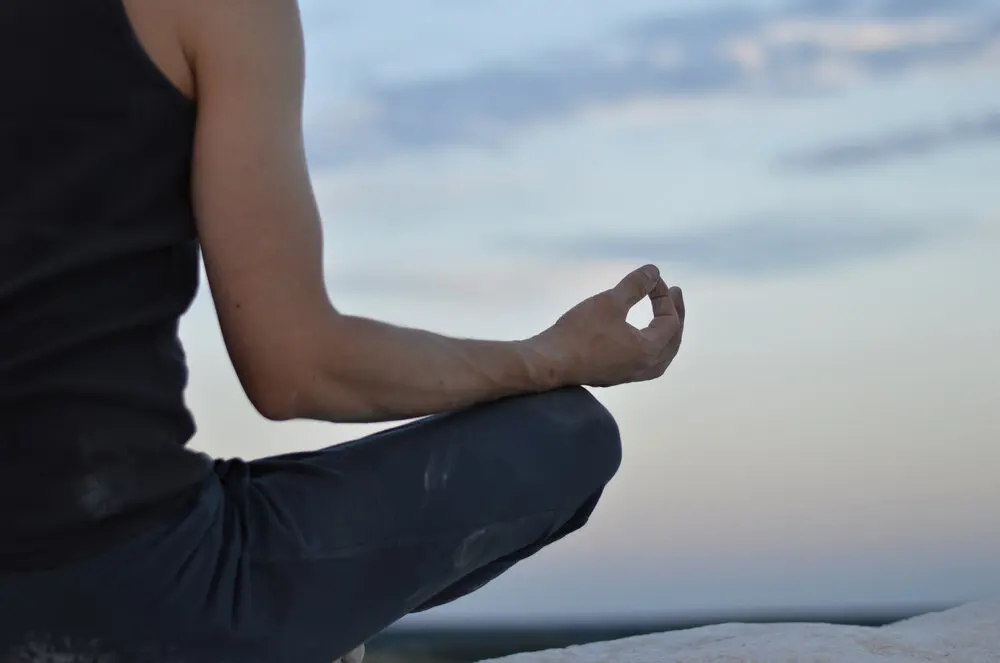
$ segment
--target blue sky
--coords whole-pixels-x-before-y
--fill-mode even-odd
[[[474,596],[424,619],[592,616],[750,608],[951,601],[999,593],[1000,413],[998,409],[1000,246],[1000,5],[986,0],[807,0],[714,4],[661,0],[429,3],[380,0],[351,4],[303,0],[309,62],[306,120],[312,175],[325,220],[327,276],[340,309],[459,335],[513,339],[538,332],[574,302],[612,284],[629,268],[652,260],[685,289],[691,319],[683,353],[665,380],[598,393],[619,418],[626,442],[626,462],[589,528]],[[373,427],[264,423],[246,403],[224,352],[206,288],[182,328],[193,367],[189,401],[201,425],[195,445],[216,454],[250,457],[323,446],[359,436]]]

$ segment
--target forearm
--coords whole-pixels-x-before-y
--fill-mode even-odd
[[[518,341],[487,341],[456,339],[425,331],[398,327],[366,318],[337,315],[325,337],[331,339],[317,353],[315,364],[309,371],[308,387],[301,390],[293,417],[343,422],[372,422],[397,420],[456,410],[514,395],[542,392],[565,385],[565,361],[534,340]]]

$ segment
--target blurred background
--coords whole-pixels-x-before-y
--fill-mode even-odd
[[[314,184],[325,218],[327,282],[341,310],[461,336],[510,339],[536,334],[575,302],[612,285],[632,267],[651,261],[685,290],[689,318],[684,350],[665,379],[596,393],[619,418],[626,448],[625,463],[589,527],[462,602],[409,619],[374,645],[373,661],[403,650],[404,660],[473,660],[497,653],[728,619],[832,619],[867,623],[1000,593],[1000,5],[994,0],[590,0],[366,1],[301,0],[308,50],[307,136]],[[194,446],[217,455],[249,458],[325,446],[364,435],[378,427],[266,423],[247,404],[225,352],[206,287],[182,327],[193,371],[188,397],[201,427]],[[649,319],[646,304],[633,312],[636,325]]]

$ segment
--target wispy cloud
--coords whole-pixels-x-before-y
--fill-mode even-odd
[[[946,125],[911,128],[871,137],[845,141],[781,157],[778,161],[778,167],[785,171],[814,173],[868,166],[902,158],[933,153],[961,145],[1000,140],[1000,109],[974,118],[962,119]]]
[[[788,216],[707,228],[703,230],[673,231],[640,235],[610,235],[549,242],[525,239],[512,243],[512,247],[573,259],[650,261],[689,266],[695,269],[728,276],[762,276],[806,269],[831,268],[906,251],[933,240],[938,234],[929,224],[909,223],[888,223],[878,220],[862,224],[854,223],[816,222],[804,215],[800,219]]]
[[[518,130],[592,110],[652,99],[687,99],[737,93],[782,94],[834,88],[859,79],[896,75],[928,65],[953,65],[979,56],[1000,44],[1000,9],[995,3],[970,0],[801,0],[779,11],[726,8],[655,17],[629,27],[588,48],[549,53],[514,64],[487,66],[464,74],[421,81],[370,87],[348,106],[332,110],[325,126],[317,129],[314,158],[328,166],[387,153],[459,145],[487,145],[507,139]]]

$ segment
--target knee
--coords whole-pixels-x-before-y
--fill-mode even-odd
[[[582,475],[595,484],[594,489],[602,487],[617,473],[622,461],[622,446],[619,428],[615,419],[605,406],[587,390],[581,387],[573,387],[542,394],[537,401],[545,415],[546,421],[557,429],[555,436],[564,447],[564,471]]]
[[[610,481],[617,472],[622,462],[622,442],[618,424],[611,412],[595,397],[584,388],[578,387],[573,389],[572,397],[578,401],[578,407],[586,413],[587,429],[584,435],[584,449],[581,449],[581,460],[589,464],[593,469],[601,486]]]

